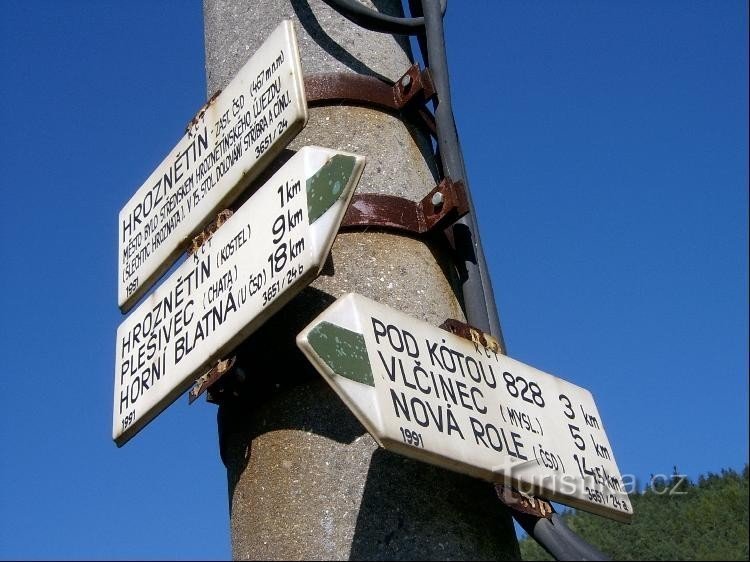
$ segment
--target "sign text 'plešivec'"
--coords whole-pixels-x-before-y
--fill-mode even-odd
[[[364,166],[364,157],[317,147],[305,147],[298,152],[242,205],[214,234],[122,322],[117,332],[113,419],[113,438],[120,447],[181,394],[216,361],[222,358],[317,276],[325,261]]]
[[[307,120],[307,109],[298,50],[292,22],[285,21],[280,24],[224,90],[198,113],[189,125],[187,133],[121,210],[118,222],[118,304],[123,311],[129,310],[185,248],[186,242],[222,208],[229,204],[304,126]]]
[[[338,299],[296,338],[300,348],[382,447],[405,455],[487,480],[504,483],[534,494],[621,521],[629,521],[633,511],[592,394],[582,388],[356,294],[351,293]]]

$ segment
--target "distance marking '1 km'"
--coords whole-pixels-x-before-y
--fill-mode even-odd
[[[120,447],[193,384],[216,361],[224,357],[296,294],[317,277],[326,259],[364,167],[364,157],[318,147],[305,147],[298,152],[242,205],[198,250],[183,263],[122,322],[117,332],[113,417],[113,438]]]
[[[298,133],[306,125],[308,114],[299,55],[293,24],[286,19],[279,25],[221,93],[207,103],[189,124],[187,133],[120,211],[118,222],[118,305],[125,313],[172,264],[191,238],[220,210],[228,205]]]
[[[494,482],[500,482],[524,491],[624,522],[631,520],[633,510],[592,395],[586,390],[359,295],[351,293],[340,298],[297,336],[298,346],[382,447],[417,459]]]

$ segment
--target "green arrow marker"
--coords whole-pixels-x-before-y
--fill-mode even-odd
[[[334,373],[360,383],[374,387],[373,375],[366,348],[364,337],[360,334],[325,321],[312,328],[308,336],[309,343],[320,358]]]
[[[322,215],[339,199],[351,178],[354,171],[356,160],[353,156],[335,155],[313,175],[307,179],[306,185],[307,193],[309,224],[312,224]]]

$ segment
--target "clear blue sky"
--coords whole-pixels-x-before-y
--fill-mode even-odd
[[[454,105],[509,352],[516,358],[592,390],[622,472],[642,478],[677,467],[691,477],[728,467],[739,469],[748,461],[748,15],[746,1],[513,1],[453,2],[445,19]],[[119,209],[181,136],[185,124],[206,99],[201,4],[197,1],[3,2],[0,29],[2,81],[0,172],[3,196],[0,251],[2,312],[0,422],[0,558],[229,558],[227,485],[217,448],[214,405],[179,401],[121,450],[110,441],[115,332],[121,317],[116,305],[116,220]]]

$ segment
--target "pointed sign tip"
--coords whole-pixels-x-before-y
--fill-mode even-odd
[[[364,337],[360,334],[326,321],[322,321],[311,329],[307,335],[307,339],[311,348],[330,369],[335,374],[369,386],[374,387],[374,383],[371,365],[368,356]]]
[[[306,182],[309,221],[311,225],[328,210],[346,193],[355,171],[356,159],[353,155],[335,154],[312,176]]]

